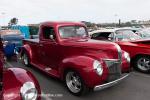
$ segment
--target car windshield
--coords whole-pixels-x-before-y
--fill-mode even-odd
[[[84,27],[80,26],[63,26],[65,27],[60,27],[59,29],[60,37],[63,38],[84,38],[88,36],[88,35]]]
[[[132,30],[117,30],[116,33],[116,41],[125,41],[134,40],[141,39],[141,37],[133,32]]]
[[[139,33],[143,38],[147,38],[150,37],[150,29],[143,29],[138,32],[136,33]]]

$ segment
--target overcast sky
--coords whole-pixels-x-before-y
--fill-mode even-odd
[[[21,24],[25,24],[38,23],[44,21],[56,21],[89,21],[98,23],[109,22],[116,22],[119,18],[123,20],[121,21],[126,21],[134,19],[139,20],[149,20],[150,18],[150,0],[0,0],[0,25],[3,24],[7,24],[10,19],[16,16],[19,20],[20,25]]]

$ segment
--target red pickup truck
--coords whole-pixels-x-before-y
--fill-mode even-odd
[[[28,65],[32,65],[36,67],[50,75],[58,78],[64,81],[65,84],[68,90],[73,94],[79,96],[85,93],[89,90],[93,89],[94,90],[100,90],[111,86],[126,78],[128,75],[129,70],[130,72],[130,58],[128,53],[120,49],[119,45],[116,44],[111,42],[98,41],[96,40],[91,40],[88,34],[87,29],[85,25],[81,23],[67,22],[45,22],[40,24],[39,31],[39,39],[27,39],[22,41],[24,45],[22,49],[21,56],[25,65],[30,66]]]

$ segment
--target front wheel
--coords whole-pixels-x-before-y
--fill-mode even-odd
[[[81,76],[80,78],[79,74],[73,71],[68,71],[65,75],[65,84],[67,88],[69,91],[69,93],[70,91],[73,95],[78,96],[82,95],[88,92],[89,90],[83,82]]]
[[[134,64],[137,70],[141,71],[142,72],[146,73],[150,72],[150,56],[139,56],[135,59]]]
[[[30,61],[28,55],[24,52],[22,56],[22,60],[23,62],[26,66],[30,66]]]

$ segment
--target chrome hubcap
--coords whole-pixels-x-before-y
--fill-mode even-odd
[[[28,65],[28,58],[26,54],[23,55],[23,60],[25,65]]]
[[[66,76],[66,82],[67,86],[71,92],[76,93],[80,92],[81,88],[81,81],[78,75],[77,75],[73,72],[68,72]]]
[[[146,58],[140,58],[138,61],[138,68],[144,71],[150,70],[150,59]]]

